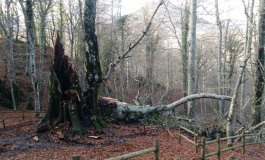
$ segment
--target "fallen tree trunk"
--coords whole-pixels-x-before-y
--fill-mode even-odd
[[[117,101],[119,100],[108,98],[101,98],[99,102],[102,110],[103,114],[107,115],[111,115],[114,119],[118,120],[133,121],[137,121],[146,117],[149,115],[152,115],[152,113],[158,113],[158,114],[162,113],[166,111],[170,111],[187,102],[193,100],[203,98],[209,98],[222,100],[231,101],[232,97],[223,95],[219,95],[208,93],[198,93],[200,94],[195,94],[187,96],[179,100],[167,105],[151,106],[139,106],[126,103],[122,102]]]
[[[262,121],[262,122],[258,124],[255,126],[249,128],[246,132],[247,133],[253,132],[253,131],[258,129],[265,125],[265,121]]]

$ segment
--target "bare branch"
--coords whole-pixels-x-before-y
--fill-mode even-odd
[[[197,94],[193,94],[185,97],[179,100],[167,105],[162,106],[158,106],[153,109],[153,111],[168,111],[173,109],[183,104],[196,99],[207,98],[217,99],[231,101],[232,97],[223,95],[219,95],[208,93],[201,93]]]
[[[123,102],[116,102],[117,107],[121,107],[118,109],[123,110],[131,110],[138,111],[144,113],[161,112],[165,111],[169,111],[183,104],[196,99],[205,98],[219,99],[222,100],[231,101],[232,97],[223,95],[218,95],[210,93],[198,93],[200,94],[195,94],[187,96],[170,104],[166,105],[151,106],[149,107],[133,105],[128,104]]]
[[[164,5],[166,9],[166,13],[167,12],[170,23],[171,24],[173,29],[172,30],[177,40],[179,46],[182,47],[181,43],[180,42],[179,38],[177,34],[177,31],[171,16],[167,6],[165,3]]]
[[[142,33],[142,34],[136,42],[132,44],[132,42],[130,45],[128,49],[120,56],[119,56],[115,62],[110,64],[109,67],[108,73],[102,78],[102,80],[106,80],[106,79],[110,78],[111,75],[114,71],[116,67],[120,62],[121,60],[126,58],[131,51],[131,50],[135,48],[146,35],[150,28],[155,15],[156,15],[157,12],[160,7],[164,2],[164,0],[161,0],[161,1],[158,5],[151,18],[146,28]]]
[[[257,125],[250,128],[250,131],[255,130],[263,126],[264,124],[265,126],[265,121],[260,122],[262,123],[257,124]]]

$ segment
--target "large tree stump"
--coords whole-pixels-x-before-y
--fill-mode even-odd
[[[81,94],[81,88],[78,80],[78,76],[73,67],[73,66],[69,64],[68,60],[68,56],[64,55],[64,51],[62,43],[60,41],[60,37],[58,32],[57,36],[54,49],[54,59],[51,65],[50,70],[51,74],[49,78],[49,97],[48,110],[45,116],[41,123],[48,123],[57,125],[63,123],[69,122],[73,125],[73,129],[75,134],[82,134],[82,126],[84,119],[83,110],[83,106]]]

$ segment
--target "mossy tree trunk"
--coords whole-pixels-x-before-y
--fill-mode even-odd
[[[89,114],[93,116],[91,117],[95,125],[100,129],[100,128],[105,126],[104,122],[101,117],[99,110],[98,103],[98,93],[99,87],[102,81],[102,73],[100,64],[98,48],[97,37],[95,33],[95,29],[96,7],[96,0],[87,0],[85,1],[84,12],[84,29],[85,33],[86,49],[85,56],[86,54],[86,67],[87,71],[86,75],[86,79],[88,86],[84,94],[84,96],[85,104],[88,106]]]
[[[254,126],[260,123],[261,121],[261,109],[263,104],[262,104],[264,93],[264,69],[265,63],[264,65],[265,58],[264,54],[265,54],[264,48],[265,40],[265,1],[259,1],[259,34],[258,51],[258,55],[256,65],[256,71],[255,90],[255,95],[254,104],[252,108],[252,126]]]

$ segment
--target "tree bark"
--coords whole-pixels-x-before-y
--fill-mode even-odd
[[[250,12],[247,12],[246,4],[244,4],[245,6],[245,12],[247,20],[245,44],[244,45],[244,57],[245,59],[246,55],[250,54],[252,49],[251,50],[252,42],[253,27],[253,15],[254,1],[256,0],[251,0],[251,5],[249,6],[250,10]],[[240,106],[240,116],[241,122],[243,119],[243,115],[244,111],[243,107],[245,102],[245,83],[242,83],[241,89]],[[245,71],[243,72],[242,81],[245,81]]]
[[[40,23],[40,66],[39,70],[40,74],[39,75],[39,79],[42,80],[43,72],[44,55],[45,56],[47,55],[46,51],[47,52],[46,44],[47,40],[46,35],[46,28],[47,24],[46,23],[46,19],[49,9],[51,8],[52,2],[51,0],[46,1],[48,2],[40,1],[39,0],[39,4],[40,10],[39,8],[40,20],[41,18]]]
[[[13,83],[16,82],[16,73],[14,64],[13,49],[13,15],[10,11],[11,3],[11,1],[6,0],[7,12],[7,20],[8,34],[9,48],[9,52],[7,56],[8,57],[7,59],[8,63],[7,70],[7,75],[10,87],[10,90],[12,101],[13,110],[15,111],[16,109],[16,103],[14,95],[14,92]],[[12,70],[11,77],[10,74],[10,68]]]
[[[81,95],[81,89],[78,77],[72,66],[68,62],[68,56],[64,55],[64,51],[63,46],[60,40],[59,32],[58,31],[55,44],[54,51],[54,58],[53,63],[50,68],[51,74],[49,78],[49,103],[48,110],[45,117],[42,121],[44,123],[53,122],[57,125],[63,123],[70,122],[73,126],[74,134],[82,134],[82,128],[81,124],[86,124],[90,122],[87,118],[85,122],[84,112],[85,108],[83,107],[83,103]]]
[[[146,64],[147,62],[146,70],[147,86],[147,90],[148,98],[146,102],[147,102],[147,105],[152,105],[152,98],[149,96],[153,95],[153,86],[154,80],[153,76],[154,70],[155,55],[157,48],[157,46],[159,42],[159,36],[158,34],[156,35],[150,35],[146,36]]]
[[[191,20],[190,33],[190,37],[191,43],[188,61],[188,95],[190,95],[195,94],[196,90],[196,72],[195,74],[196,68],[196,28],[197,10],[197,0],[192,0],[191,9]],[[190,117],[194,117],[196,112],[195,101],[191,101],[189,102],[188,103],[188,116]]]
[[[125,49],[125,39],[126,41],[125,34],[125,26],[127,22],[127,16],[120,17],[122,16],[120,15],[119,19],[119,23],[118,23],[120,31],[121,41],[120,43],[121,47],[121,53],[124,53]],[[121,100],[124,101],[125,99],[125,72],[124,68],[125,70],[125,60],[122,60],[120,64],[120,83],[121,83],[120,87],[121,91]],[[120,12],[119,14],[121,14]]]
[[[217,71],[218,69],[218,91],[219,95],[222,95],[223,93],[221,78],[222,70],[221,71],[222,66],[221,62],[222,56],[222,23],[220,19],[219,12],[218,4],[218,0],[215,0],[216,16],[216,20],[219,31],[218,38],[218,67]],[[219,112],[219,116],[222,116],[223,114],[224,106],[224,102],[223,102],[219,100],[219,109],[218,107]]]
[[[174,102],[170,104],[164,105],[152,106],[148,107],[144,106],[133,105],[122,102],[119,102],[112,99],[108,103],[104,102],[104,99],[99,101],[100,104],[107,104],[104,108],[108,110],[109,115],[113,115],[114,117],[112,118],[119,120],[134,121],[138,121],[148,116],[153,113],[158,113],[158,114],[162,113],[166,111],[170,111],[188,102],[196,99],[207,98],[217,99],[229,101],[233,98],[231,97],[222,95],[218,95],[209,93],[198,93],[200,94],[196,94],[190,95]],[[109,105],[113,106],[110,109]]]
[[[87,71],[86,76],[86,80],[88,84],[88,87],[85,92],[84,95],[85,104],[88,106],[90,115],[92,115],[92,121],[93,119],[95,125],[100,129],[100,128],[105,126],[105,124],[100,114],[98,106],[98,95],[99,87],[102,81],[102,74],[99,57],[98,48],[97,37],[95,33],[95,29],[96,7],[96,0],[87,0],[85,1],[84,10],[84,29],[85,33],[86,49],[85,56],[86,54],[86,67]]]
[[[265,51],[264,53],[265,37],[265,2],[264,0],[260,0],[259,3],[259,33],[258,52],[258,58],[256,64],[257,65],[256,72],[255,91],[255,99],[254,104],[252,110],[252,118],[253,120],[252,125],[254,126],[261,122],[261,110],[263,97],[264,87],[264,57]]]
[[[250,52],[245,58],[242,66],[241,66],[242,68],[237,80],[237,82],[234,89],[234,93],[231,101],[227,118],[227,137],[229,137],[233,136],[233,123],[235,115],[234,116],[235,112],[235,107],[238,96],[239,89],[242,82],[243,73],[244,73],[247,63],[248,60],[250,56]],[[232,139],[228,139],[227,142],[227,146],[232,146]]]
[[[63,28],[64,30],[64,17],[63,4],[63,0],[59,0],[58,4],[59,6],[58,5],[59,11],[59,26],[60,36],[62,40],[64,38],[64,34],[62,33],[64,33]]]
[[[187,96],[188,74],[188,70],[187,66],[188,60],[188,43],[189,25],[189,17],[190,11],[189,13],[189,8],[187,0],[185,2],[184,15],[182,19],[182,29],[181,27],[182,33],[182,48],[181,53],[182,51],[182,55],[183,79],[183,92],[184,92],[183,96],[185,97]],[[187,104],[184,104],[184,107],[187,113]]]
[[[34,29],[34,25],[33,8],[33,1],[31,0],[26,0],[25,12],[24,13],[26,27],[28,48],[29,56],[30,63],[29,63],[31,79],[33,88],[34,95],[35,109],[35,116],[39,116],[40,114],[40,104],[39,85],[36,74],[35,55],[35,48]],[[23,6],[23,3],[24,2],[20,1],[21,5],[22,6]]]

